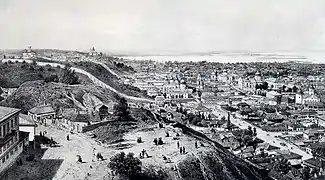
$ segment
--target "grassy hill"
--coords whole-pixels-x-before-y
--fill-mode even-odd
[[[127,85],[122,82],[122,80],[120,80],[108,71],[105,68],[98,64],[90,62],[74,62],[73,65],[73,67],[77,67],[86,71],[90,73],[105,83],[108,84],[120,92],[124,93],[128,95],[139,97],[144,97],[149,98],[151,97],[148,97],[145,91],[141,91],[140,89],[133,86]]]
[[[74,107],[78,107],[79,103],[83,104],[82,99],[83,95],[87,93],[91,94],[95,96],[103,102],[108,103],[111,101],[115,101],[115,94],[105,89],[91,85],[68,85],[60,83],[52,83],[54,82],[46,83],[43,81],[30,81],[22,84],[13,95],[9,96],[4,102],[1,102],[1,105],[23,109],[21,110],[26,111],[38,105],[41,105],[45,103],[50,104],[57,110],[61,107],[71,108]]]
[[[10,63],[0,63],[0,67],[1,71],[0,76],[0,86],[6,88],[16,88],[18,87],[25,82],[29,81],[42,80],[51,75],[55,75],[56,74],[60,76],[63,72],[62,69],[58,68],[50,67],[43,67],[37,66],[33,64],[21,63],[16,62],[12,62]]]

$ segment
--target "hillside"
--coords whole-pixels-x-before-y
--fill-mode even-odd
[[[111,101],[115,101],[115,94],[107,90],[91,85],[68,85],[60,83],[46,83],[43,81],[30,81],[22,84],[13,95],[10,96],[3,102],[1,104],[6,106],[19,108],[26,111],[37,105],[41,105],[45,103],[50,104],[57,110],[61,107],[68,108],[76,107],[81,108],[87,108],[87,102],[84,102],[88,95],[92,95],[96,97],[96,101],[98,101],[97,99],[105,103],[110,103]]]
[[[25,82],[30,81],[40,80],[44,80],[47,77],[53,75],[58,75],[58,76],[62,75],[63,71],[63,70],[59,68],[49,67],[40,67],[33,64],[21,63],[12,62],[10,63],[0,63],[1,74],[0,75],[0,86],[6,88],[16,88],[18,87]]]
[[[128,85],[124,84],[122,80],[119,79],[108,71],[105,68],[98,64],[90,62],[74,62],[72,67],[77,67],[84,70],[88,72],[100,80],[109,85],[118,91],[126,94],[131,96],[140,97],[151,98],[149,97],[148,97],[145,91],[141,91],[140,89],[133,86]]]
[[[142,158],[142,167],[144,172],[149,171],[152,179],[175,179],[200,180],[268,180],[267,171],[259,168],[259,167],[235,156],[225,149],[219,144],[211,141],[207,138],[179,124],[170,125],[166,125],[162,128],[157,127],[157,122],[153,114],[148,111],[141,109],[131,109],[130,112],[135,121],[125,121],[113,122],[106,126],[99,128],[89,133],[95,134],[100,141],[104,143],[108,143],[108,152],[117,150],[134,153],[137,156],[144,148],[148,153],[150,158]],[[186,147],[186,154],[180,154],[176,145],[177,141],[182,146]],[[163,145],[154,145],[153,139],[162,137]],[[163,156],[170,158],[170,162],[163,160]],[[140,136],[143,143],[136,143]],[[199,142],[199,147],[195,148],[194,143]],[[156,174],[158,170],[164,172],[159,175]],[[166,131],[170,136],[166,138]],[[164,177],[160,177],[163,173]]]

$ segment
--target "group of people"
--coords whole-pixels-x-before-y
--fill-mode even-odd
[[[182,154],[186,154],[185,147],[184,146],[180,147],[180,144],[178,140],[177,143],[177,147],[179,150],[181,155]]]
[[[160,145],[164,144],[162,139],[160,136],[159,139],[155,138],[154,137],[154,141],[153,141],[155,145]]]
[[[46,135],[47,133],[47,131],[42,131],[44,132],[40,131],[40,135],[41,137]]]
[[[140,153],[139,157],[142,159],[146,156],[148,159],[150,157],[144,148]]]

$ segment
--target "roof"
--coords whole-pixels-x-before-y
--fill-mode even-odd
[[[21,114],[19,114],[19,125],[25,125],[36,126],[36,124],[29,115]]]
[[[305,159],[304,164],[307,164],[321,168],[324,168],[325,166],[325,161],[322,160],[318,158],[311,158],[306,160]]]
[[[206,107],[201,104],[199,104],[199,106],[195,108],[195,110],[203,112],[212,112],[212,110]]]
[[[86,122],[86,123],[90,121],[92,119],[90,115],[90,114],[83,112],[70,111],[70,112],[67,111],[63,113],[63,117],[69,120],[69,121],[76,122]]]
[[[6,107],[0,106],[0,122],[16,113],[20,112],[20,109]]]
[[[301,155],[291,152],[287,150],[276,150],[277,153],[279,153],[279,156],[288,160],[295,159],[301,159],[302,157]]]
[[[55,112],[51,105],[41,105],[43,106],[38,106],[33,108],[29,110],[30,113],[35,114],[46,114],[55,113]]]

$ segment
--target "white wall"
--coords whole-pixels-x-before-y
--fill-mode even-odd
[[[32,126],[19,126],[19,131],[28,132],[29,132],[29,141],[34,141],[35,133],[35,128]]]
[[[10,152],[11,150],[6,153],[7,154],[9,154],[9,159],[6,159],[6,160],[3,164],[2,159],[7,155],[2,156],[2,158],[0,160],[0,174],[5,170],[11,166],[12,166],[14,162],[15,163],[16,158],[21,154],[23,150],[23,145],[21,148],[18,143],[16,146],[18,147],[18,151],[15,152],[15,148],[13,147],[12,149],[14,153],[12,154],[14,155],[10,155]],[[22,141],[21,143],[23,143]]]

